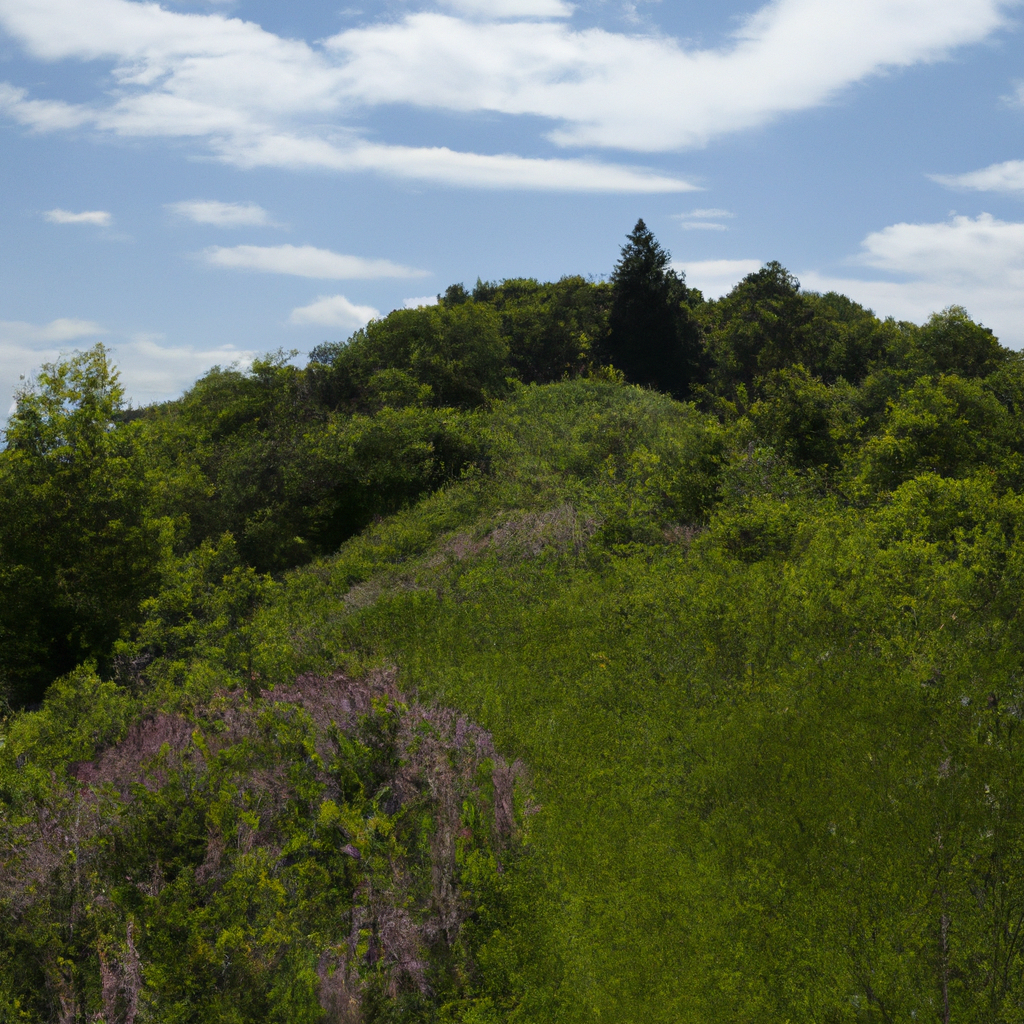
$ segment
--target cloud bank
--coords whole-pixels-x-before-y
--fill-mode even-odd
[[[241,166],[323,167],[465,186],[627,192],[683,191],[694,186],[678,176],[598,161],[454,152],[442,147],[412,147],[372,142],[350,127],[350,115],[393,103],[456,112],[482,112],[540,117],[548,122],[547,138],[557,145],[647,152],[676,151],[828,102],[844,88],[887,70],[944,58],[958,47],[982,41],[1004,26],[1017,0],[787,0],[768,2],[718,48],[695,49],[669,36],[574,28],[571,6],[558,0],[443,0],[444,11],[424,11],[342,32],[316,45],[275,35],[250,22],[217,14],[185,14],[130,0],[0,0],[0,26],[37,60],[99,61],[110,67],[110,78],[91,103],[36,98],[14,84],[0,83],[0,112],[39,132],[83,128],[121,136],[194,138],[222,159]]]
[[[864,280],[834,277],[812,272],[799,275],[805,288],[842,291],[881,314],[920,322],[939,309],[955,303],[966,306],[974,316],[993,329],[1003,343],[1014,348],[1024,347],[1024,223],[1002,221],[984,213],[976,218],[957,216],[945,222],[916,224],[900,223],[868,235],[854,261],[902,279],[894,280]]]
[[[538,115],[560,122],[548,136],[560,145],[587,145],[653,152],[702,145],[723,134],[761,125],[780,115],[825,104],[842,88],[885,70],[941,58],[957,46],[981,40],[1003,25],[1010,4],[994,0],[861,0],[841,5],[829,0],[775,0],[748,19],[726,46],[717,49],[689,50],[675,39],[656,35],[629,35],[597,29],[574,31],[569,24],[544,22],[476,23],[428,12],[411,15],[400,22],[351,30],[326,40],[326,50],[343,58],[346,93],[365,104],[400,103],[459,111],[487,110],[516,115]]]
[[[255,354],[232,346],[210,349],[199,349],[191,346],[160,344],[164,337],[159,334],[137,334],[127,338],[111,338],[111,332],[98,323],[78,318],[61,318],[41,325],[20,321],[0,321],[0,429],[14,408],[14,393],[43,363],[55,361],[61,354],[77,348],[85,348],[102,338],[111,352],[130,400],[140,405],[177,396],[213,365],[250,364]]]

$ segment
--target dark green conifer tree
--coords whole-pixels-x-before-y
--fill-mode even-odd
[[[612,275],[613,301],[610,314],[607,353],[611,361],[631,382],[667,392],[678,398],[687,397],[694,381],[701,347],[699,326],[689,313],[689,293],[682,277],[670,267],[671,255],[658,242],[641,218],[628,237]]]

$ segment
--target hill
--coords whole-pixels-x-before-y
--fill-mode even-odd
[[[921,326],[880,320],[842,296],[807,294],[779,264],[770,264],[712,303],[673,274],[641,221],[609,283],[511,281],[451,287],[436,306],[393,313],[295,368],[283,355],[205,376],[178,402],[127,410],[102,347],[51,365],[20,399],[0,462],[1,675],[8,699],[0,767],[0,1020],[582,1022],[1024,1020],[1021,628],[1024,362],[955,306]]]

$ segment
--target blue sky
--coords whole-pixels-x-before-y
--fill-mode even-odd
[[[102,341],[113,349],[131,398],[138,404],[174,395],[208,367],[345,337],[369,317],[434,295],[455,281],[610,273],[625,234],[642,215],[693,284],[716,296],[764,260],[779,259],[810,288],[843,290],[881,314],[922,321],[933,310],[959,302],[1013,347],[1024,347],[1024,7],[1022,0],[635,0],[399,0],[343,6],[315,0],[169,0],[161,5],[127,0],[0,0],[0,406],[25,375],[60,352]]]

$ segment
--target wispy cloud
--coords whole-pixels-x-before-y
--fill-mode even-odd
[[[100,324],[91,321],[72,318],[58,318],[44,325],[36,325],[21,321],[0,321],[0,339],[8,343],[17,343],[26,345],[41,344],[58,344],[78,339],[108,333]]]
[[[701,208],[675,216],[683,230],[703,230],[726,231],[728,226],[723,224],[721,220],[734,218],[734,214],[727,210],[712,208]]]
[[[112,221],[112,214],[107,211],[87,211],[76,213],[56,208],[43,213],[44,218],[51,223],[60,224],[87,224],[104,227],[109,226]]]
[[[342,294],[331,296],[322,296],[309,305],[294,309],[289,318],[290,323],[298,325],[317,325],[350,329],[362,327],[371,320],[380,316],[380,312],[373,307],[353,304]]]
[[[95,123],[95,113],[86,106],[70,104],[63,101],[41,100],[28,98],[27,90],[15,87],[5,82],[0,82],[0,113],[6,113],[15,120],[39,132],[67,130]]]
[[[572,15],[574,6],[561,0],[441,0],[441,6],[462,15],[488,19],[553,18],[566,18]]]
[[[191,138],[206,142],[221,159],[243,166],[316,166],[476,187],[635,192],[684,191],[693,186],[677,175],[593,160],[555,160],[370,143],[346,121],[353,112],[396,103],[447,111],[530,115],[548,120],[548,138],[557,144],[647,152],[680,150],[830,101],[838,91],[887,69],[943,58],[958,47],[983,40],[1005,25],[1016,0],[870,0],[839,5],[832,0],[772,0],[745,21],[725,46],[699,50],[667,36],[575,28],[562,0],[443,0],[448,13],[426,10],[348,30],[316,45],[275,35],[250,22],[217,14],[187,14],[126,0],[0,0],[0,26],[38,60],[107,61],[117,88],[103,88],[89,104],[34,98],[17,85],[0,84],[0,111],[37,131],[86,127],[120,136]]]
[[[411,297],[404,300],[403,306],[407,309],[414,309],[427,306],[438,305],[438,299],[437,295],[429,295],[427,296]]]
[[[192,200],[167,204],[165,208],[176,215],[200,224],[222,227],[276,226],[265,209],[254,203],[227,203],[214,200]]]
[[[430,272],[400,265],[384,259],[372,259],[336,253],[332,251],[311,246],[294,246],[290,244],[270,247],[247,245],[208,248],[200,255],[211,265],[225,268],[251,270],[319,279],[357,279],[410,278],[428,276]]]
[[[527,158],[512,154],[489,155],[458,151],[445,147],[411,147],[354,141],[343,146],[324,139],[287,135],[268,135],[220,140],[213,145],[225,161],[244,167],[272,166],[292,169],[323,168],[351,172],[373,172],[396,178],[476,188],[505,188],[527,190],[596,193],[674,193],[694,191],[699,187],[680,178],[644,169],[584,159]]]
[[[112,346],[112,354],[119,371],[128,396],[134,404],[141,405],[169,399],[181,394],[202,374],[215,365],[248,367],[258,353],[231,345],[216,347],[199,347],[187,344],[168,342],[162,332],[142,332]]]
[[[982,169],[957,175],[930,175],[931,179],[948,187],[984,191],[1016,193],[1024,193],[1024,160],[1012,160],[991,165]]]

